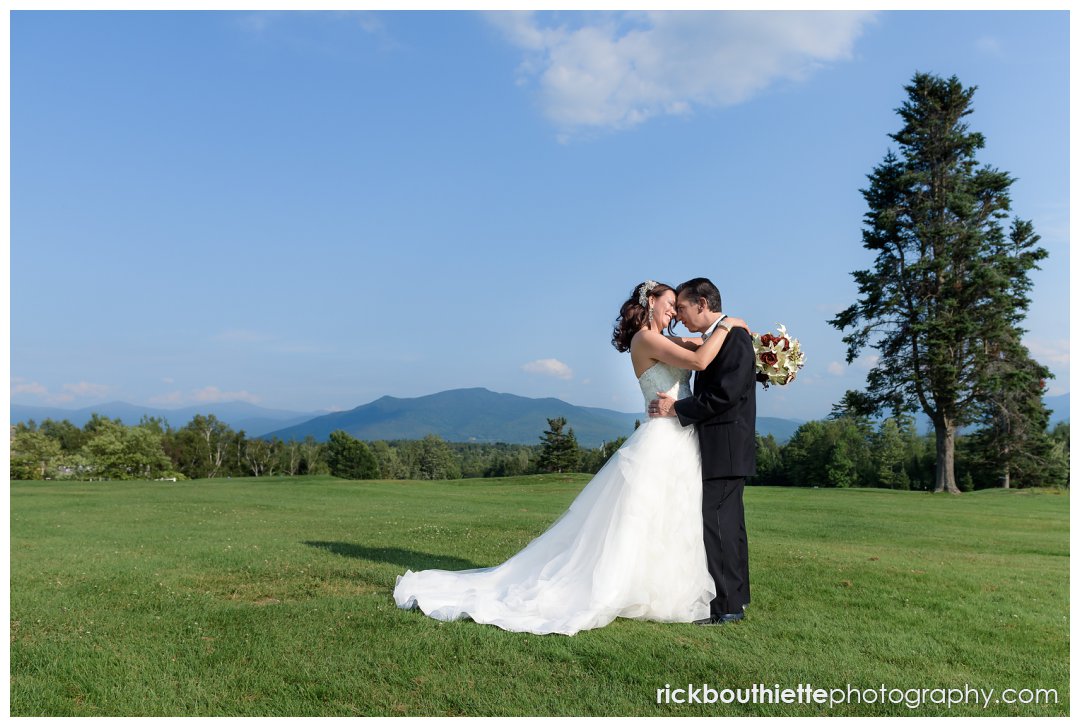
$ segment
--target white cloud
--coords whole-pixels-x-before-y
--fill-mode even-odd
[[[827,369],[828,373],[838,376],[843,375],[845,371],[846,367],[840,362],[833,361],[828,364]]]
[[[562,362],[556,359],[541,359],[524,364],[522,368],[525,372],[536,374],[556,377],[563,379],[571,379],[573,375],[569,366]]]
[[[867,354],[856,359],[853,363],[863,369],[868,371],[876,366],[880,360],[880,355],[876,354]]]
[[[83,381],[74,384],[70,383],[63,384],[60,392],[52,392],[45,386],[36,381],[28,381],[21,377],[13,377],[10,389],[11,394],[28,394],[43,397],[46,404],[59,404],[71,402],[78,398],[99,398],[105,396],[111,390],[111,386]]]
[[[988,55],[1001,56],[1003,52],[1003,48],[999,39],[993,36],[982,36],[974,43],[977,50]]]
[[[390,35],[380,12],[360,10],[328,10],[300,13],[279,10],[275,11],[257,11],[238,14],[234,21],[235,26],[261,42],[278,44],[299,53],[343,58],[350,54],[348,48],[358,36],[338,33],[340,27],[357,28],[366,35],[369,43],[374,41],[381,51],[400,49],[400,44]]]
[[[78,398],[100,398],[108,394],[112,387],[104,384],[98,384],[85,381],[63,384],[60,392],[52,392],[45,386],[36,381],[28,381],[21,377],[13,377],[10,389],[11,394],[29,394],[43,397],[45,402],[49,404],[61,404],[71,402]]]
[[[855,41],[874,14],[866,12],[817,12],[670,11],[660,12],[541,14],[529,12],[494,12],[486,15],[510,42],[526,53],[519,70],[519,85],[535,81],[545,115],[566,133],[591,129],[626,129],[659,115],[686,115],[696,107],[718,107],[740,104],[778,81],[804,79],[827,63],[851,58]]]
[[[1027,338],[1022,341],[1028,349],[1032,357],[1038,362],[1051,367],[1062,367],[1068,370],[1070,359],[1069,340],[1064,338],[1054,340],[1033,338]]]
[[[75,397],[103,397],[109,392],[110,387],[103,384],[97,384],[84,381],[74,384],[64,384],[62,387],[65,392]]]
[[[385,32],[385,27],[381,19],[374,12],[358,11],[353,14],[361,28],[365,31],[373,34]]]
[[[234,401],[245,401],[249,403],[256,404],[262,401],[260,397],[245,390],[237,391],[224,391],[216,386],[207,386],[200,389],[193,389],[186,393],[176,390],[147,398],[147,403],[156,405],[177,406],[189,403],[216,403]]]
[[[174,391],[166,394],[151,397],[148,399],[148,403],[156,405],[170,405],[183,403],[183,394],[179,391]]]
[[[48,388],[35,381],[31,382],[26,382],[22,379],[15,379],[15,383],[11,385],[11,394],[25,393],[27,394],[44,395],[48,393]]]
[[[191,397],[194,401],[202,403],[211,403],[240,400],[255,404],[260,401],[260,397],[245,391],[237,391],[233,392],[220,390],[217,386],[208,386],[192,392]]]

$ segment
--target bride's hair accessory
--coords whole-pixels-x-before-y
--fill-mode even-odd
[[[639,304],[643,307],[647,307],[647,301],[648,293],[652,290],[659,284],[657,281],[648,280],[641,284],[638,299]]]
[[[671,290],[674,295],[674,288],[662,282],[650,280],[635,284],[630,293],[620,307],[619,315],[616,320],[612,336],[612,344],[619,352],[628,352],[634,335],[646,325],[651,322],[652,313],[649,309],[649,295],[659,296]],[[669,333],[673,333],[672,329],[675,321],[673,316],[669,325]]]

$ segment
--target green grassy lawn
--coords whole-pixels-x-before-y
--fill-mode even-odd
[[[1068,495],[1054,492],[983,491],[959,496],[868,490],[750,488],[746,494],[753,601],[743,622],[714,627],[619,620],[607,627],[568,637],[510,633],[470,622],[443,623],[395,607],[390,591],[405,568],[469,568],[498,564],[546,528],[589,479],[575,475],[443,482],[349,482],[326,478],[207,480],[177,483],[11,482],[10,693],[12,715],[926,715],[1063,715],[1069,713]],[[668,684],[747,689],[758,683],[787,687],[921,689],[950,688],[1057,689],[1058,704],[925,705],[913,710],[902,704],[657,704],[657,690]]]

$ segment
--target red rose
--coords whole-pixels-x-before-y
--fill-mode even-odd
[[[783,351],[788,351],[790,347],[790,342],[786,337],[784,338],[779,339],[783,344]]]
[[[772,352],[765,352],[760,355],[760,361],[767,366],[774,366],[777,364],[778,358],[776,354]]]
[[[769,346],[773,344],[775,340],[773,336],[767,333],[761,336],[760,342],[762,346]]]

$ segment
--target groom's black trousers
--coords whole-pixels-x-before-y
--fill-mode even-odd
[[[712,617],[740,612],[750,600],[747,536],[744,517],[743,494],[745,478],[708,478],[703,481],[702,507],[703,517],[703,536],[709,571],[718,592],[710,607]]]

